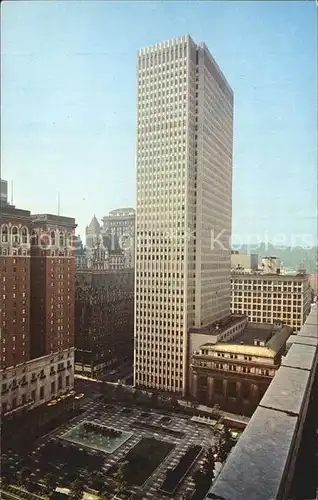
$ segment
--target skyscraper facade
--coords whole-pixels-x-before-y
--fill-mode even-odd
[[[233,93],[220,69],[204,44],[197,45],[187,36],[175,40],[161,43],[139,51],[138,58],[137,123],[137,194],[136,235],[134,384],[138,386],[185,393],[187,387],[188,333],[191,327],[199,329],[214,322],[230,313],[230,245],[232,201],[233,97]]]

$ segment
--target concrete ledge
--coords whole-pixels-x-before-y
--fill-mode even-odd
[[[260,406],[298,415],[301,409],[302,401],[306,390],[309,377],[308,371],[282,366],[279,369],[272,382],[266,392],[260,403]]]
[[[301,344],[294,344],[289,351],[286,357],[282,361],[282,366],[302,369],[306,370],[310,370],[312,369],[316,352],[316,348],[313,346]]]
[[[298,335],[292,339],[292,346],[254,414],[228,459],[216,481],[205,498],[218,500],[283,500],[288,499],[300,444],[316,372],[318,368],[318,354],[317,341],[318,337],[317,318],[318,305],[315,305]]]
[[[318,339],[318,329],[317,325],[314,325],[306,322],[301,329],[297,336],[302,337],[309,337],[313,338]],[[310,314],[308,317],[309,318]]]
[[[276,499],[282,483],[291,450],[291,446],[297,423],[297,417],[275,410],[259,407],[255,412],[247,428],[243,433],[238,443],[231,453],[213,488],[206,498],[221,498],[225,500],[269,500]]]
[[[298,335],[291,335],[293,336],[289,337],[287,344],[289,347],[294,344],[310,345],[316,347],[318,346],[318,336],[317,338]]]

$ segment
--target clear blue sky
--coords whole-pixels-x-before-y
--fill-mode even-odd
[[[240,239],[272,238],[283,233],[287,243],[291,235],[314,233],[316,229],[317,198],[316,115],[316,5],[312,1],[204,2],[106,2],[98,1],[42,2],[38,1],[3,2],[1,8],[2,94],[1,153],[2,177],[14,183],[14,201],[16,205],[37,212],[57,212],[57,191],[60,191],[62,214],[76,217],[81,234],[94,213],[100,218],[111,209],[123,206],[135,206],[135,169],[136,55],[138,48],[189,33],[196,42],[205,41],[227,78],[235,93],[234,168],[233,199],[233,233]]]

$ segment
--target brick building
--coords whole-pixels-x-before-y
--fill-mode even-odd
[[[71,241],[76,226],[74,219],[49,215],[33,216],[28,210],[22,210],[8,204],[1,207],[0,222],[0,273],[1,293],[0,314],[1,342],[0,374],[1,394],[1,413],[5,421],[21,414],[25,415],[25,411],[37,408],[52,400],[57,401],[71,395],[74,385],[74,318],[75,296],[75,259]]]
[[[76,358],[75,370],[79,373],[87,373],[93,376],[97,376],[109,369],[127,360],[132,362],[133,355],[134,305],[134,273],[133,269],[115,271],[95,270],[77,271],[76,293],[75,336]]]
[[[73,244],[74,231],[76,226],[75,219],[53,215],[44,214],[35,216],[32,222],[33,226],[31,253],[31,332],[32,330],[31,354],[33,358],[68,349],[74,345],[75,277],[75,260]]]
[[[30,359],[30,331],[29,327],[30,317],[30,271],[31,265],[29,236],[31,225],[30,211],[18,209],[10,205],[2,206],[1,222],[0,265],[1,295],[0,315],[1,325],[1,347],[0,370],[26,362]]]

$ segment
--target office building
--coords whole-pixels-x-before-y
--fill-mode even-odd
[[[231,305],[232,313],[241,314],[245,314],[250,322],[263,323],[282,323],[291,327],[294,331],[298,331],[305,321],[309,313],[312,300],[311,288],[308,275],[301,273],[293,275],[283,275],[279,273],[272,274],[258,273],[248,273],[237,271],[232,271],[231,282],[231,288],[232,292]]]
[[[233,97],[233,93],[220,69],[204,44],[197,45],[187,36],[138,51],[137,152],[136,159],[137,181],[136,245],[134,382],[136,386],[186,393],[187,379],[189,327],[202,328],[230,314],[230,243],[232,203]]]
[[[112,271],[104,270],[78,270],[76,277],[75,340],[76,354],[75,372],[93,377],[97,377],[112,370],[127,361],[132,367],[133,353],[134,307],[134,269]]]
[[[0,206],[9,204],[8,203],[8,194],[7,181],[2,179],[0,179]]]
[[[13,418],[23,416],[25,423],[25,412],[43,406],[52,400],[56,403],[63,394],[63,402],[71,395],[74,385],[74,289],[75,267],[74,254],[71,242],[73,233],[76,226],[74,219],[49,215],[33,215],[28,211],[7,205],[2,207],[0,224],[1,228],[0,258],[2,297],[0,310],[1,344],[0,374],[1,392],[1,411],[4,421],[14,423]]]
[[[203,404],[210,406],[218,404],[223,410],[250,416],[254,412],[280,366],[282,358],[286,351],[286,342],[292,332],[291,328],[281,325],[247,324],[244,329],[229,340],[215,343],[209,340],[202,345],[193,353],[191,362],[190,393],[192,398]]]

